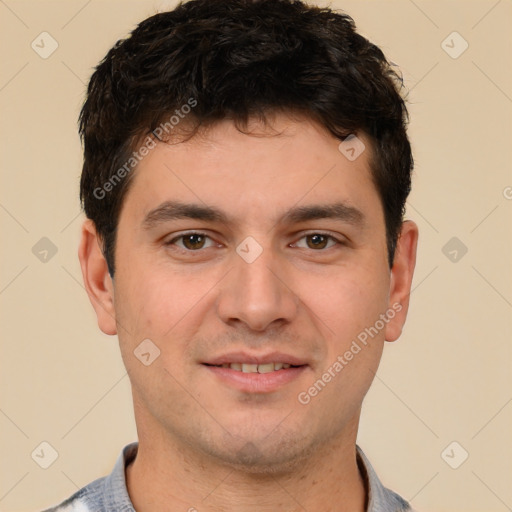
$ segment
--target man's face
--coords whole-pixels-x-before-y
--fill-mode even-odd
[[[158,144],[139,165],[121,210],[116,243],[116,271],[113,282],[113,310],[123,359],[131,380],[140,439],[157,437],[228,464],[250,464],[253,470],[288,466],[330,445],[355,439],[361,403],[377,369],[385,339],[396,339],[405,318],[406,304],[397,314],[394,278],[388,264],[383,209],[369,171],[369,140],[363,153],[352,162],[338,149],[339,141],[313,123],[278,116],[270,131],[254,123],[259,136],[242,134],[227,120],[184,143]],[[100,314],[100,326],[106,332],[114,332],[109,316]],[[190,208],[175,209],[179,205],[195,205],[195,216]],[[213,209],[223,216],[205,215],[206,209]]]

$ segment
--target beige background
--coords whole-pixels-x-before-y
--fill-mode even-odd
[[[413,192],[408,203],[408,216],[420,226],[419,256],[408,324],[400,341],[386,345],[382,366],[364,405],[359,440],[384,483],[409,499],[418,511],[499,512],[512,509],[512,366],[511,362],[512,290],[512,184],[511,161],[512,124],[511,1],[351,1],[332,2],[352,15],[362,33],[378,44],[401,68],[410,93],[411,135],[416,163]],[[124,36],[144,17],[175,4],[152,1],[30,1],[0,0],[0,51],[1,162],[0,219],[3,237],[0,282],[1,332],[1,391],[0,414],[1,444],[0,511],[36,511],[64,499],[78,488],[109,472],[122,447],[136,438],[128,379],[118,353],[117,340],[101,334],[83,288],[76,254],[80,221],[78,190],[81,155],[75,124],[90,71],[117,39]],[[42,59],[30,46],[42,31],[48,31],[60,46],[48,59]],[[43,440],[53,445],[59,456],[45,471],[30,456]],[[455,440],[470,456],[458,469],[452,469],[440,455]],[[455,30],[470,46],[456,59],[447,54],[441,43]],[[44,236],[59,249],[46,263],[40,261],[31,249]],[[453,262],[441,250],[453,236],[467,247],[467,253]],[[452,54],[463,48],[463,40],[453,35],[446,41]],[[444,457],[453,464],[461,460],[461,447]]]

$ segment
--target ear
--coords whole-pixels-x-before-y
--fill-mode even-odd
[[[97,316],[99,328],[106,334],[111,335],[117,334],[114,303],[113,282],[109,273],[106,260],[101,249],[101,243],[94,224],[90,219],[87,219],[82,226],[81,237],[78,254],[82,272],[85,288]]]
[[[386,341],[394,341],[398,339],[402,332],[408,311],[412,280],[416,261],[416,254],[418,238],[418,226],[412,221],[403,221],[396,248],[394,261],[391,271],[389,301],[389,310],[395,312],[394,317],[389,316],[390,320],[386,325],[385,336]]]

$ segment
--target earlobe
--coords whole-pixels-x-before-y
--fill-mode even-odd
[[[97,316],[99,328],[106,334],[111,335],[117,334],[115,315],[113,285],[112,279],[108,271],[107,263],[101,249],[100,240],[93,222],[88,218],[82,226],[81,237],[78,254],[79,258],[85,287],[89,297]]]
[[[390,320],[386,326],[385,337],[386,341],[394,341],[398,339],[401,334],[407,315],[412,282],[416,260],[416,255],[418,239],[418,226],[412,221],[404,221],[402,224],[400,235],[398,240],[390,279],[389,308],[397,312],[395,316]]]

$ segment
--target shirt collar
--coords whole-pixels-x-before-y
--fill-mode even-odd
[[[367,508],[367,512],[413,512],[408,502],[392,491],[384,487],[371,464],[361,448],[356,444],[356,454],[358,466],[366,485],[368,502]]]

